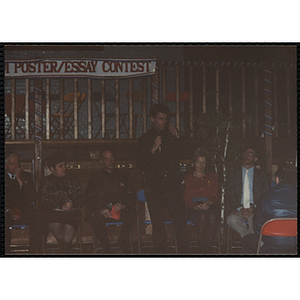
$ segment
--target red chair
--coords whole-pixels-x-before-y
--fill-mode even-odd
[[[297,237],[297,218],[276,218],[278,219],[273,219],[266,221],[262,227],[259,239],[257,251],[257,254],[259,254],[261,241],[262,240],[262,236],[267,236],[288,237]]]

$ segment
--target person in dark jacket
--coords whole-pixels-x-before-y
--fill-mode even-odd
[[[243,253],[256,253],[258,244],[259,234],[264,223],[269,220],[276,218],[297,218],[297,172],[295,167],[288,163],[284,163],[275,174],[275,181],[276,185],[271,190],[271,191],[262,198],[253,218],[254,228],[255,234],[245,236],[242,240]],[[260,253],[269,254],[297,254],[297,237],[279,237],[263,236]]]
[[[241,167],[229,174],[226,184],[225,195],[225,216],[227,225],[237,232],[243,237],[254,232],[253,227],[253,217],[256,207],[259,205],[261,196],[270,190],[270,185],[267,173],[255,167],[258,160],[258,155],[257,150],[253,147],[247,147],[244,152],[242,158],[243,162]]]
[[[110,253],[111,249],[109,243],[107,228],[106,223],[119,221],[123,223],[118,241],[118,245],[123,253],[129,253],[128,245],[127,244],[130,233],[136,222],[135,201],[136,193],[134,188],[129,179],[127,174],[115,168],[115,158],[113,152],[110,150],[104,150],[101,155],[101,160],[104,168],[91,174],[86,191],[87,197],[86,220],[91,222],[92,225],[104,253]]]
[[[7,152],[5,160],[5,207],[6,211],[5,218],[6,228],[5,232],[6,238],[5,244],[6,252],[10,252],[11,235],[10,226],[20,224],[29,225],[30,229],[29,246],[29,253],[33,254],[42,252],[42,233],[46,231],[46,227],[44,223],[41,215],[34,207],[36,200],[36,193],[33,184],[32,175],[29,173],[21,170],[19,155],[16,153],[11,153]]]
[[[184,145],[184,141],[175,126],[169,123],[169,119],[170,111],[168,107],[162,104],[154,104],[150,110],[150,120],[153,128],[141,136],[138,141],[137,164],[144,176],[144,190],[152,223],[153,235],[153,241],[156,253],[168,253],[166,233],[165,227],[166,213],[168,212],[171,218],[176,236],[179,253],[187,253],[188,249],[188,242],[186,224],[184,199],[182,193],[179,159]]]

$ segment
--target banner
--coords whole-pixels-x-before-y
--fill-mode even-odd
[[[33,77],[37,78],[46,77],[79,77],[100,78],[104,79],[111,78],[121,78],[151,75],[155,74],[156,59],[39,59],[37,60],[5,60],[5,76],[8,77],[20,78],[25,77]]]

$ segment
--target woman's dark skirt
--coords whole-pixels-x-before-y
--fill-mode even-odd
[[[67,224],[71,225],[74,229],[77,229],[78,225],[81,220],[81,212],[78,208],[77,210],[67,211],[57,211],[53,210],[44,212],[47,223],[54,223]]]

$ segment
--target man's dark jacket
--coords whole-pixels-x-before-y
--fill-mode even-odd
[[[242,170],[242,166],[231,173],[228,177],[226,182],[225,199],[225,219],[229,214],[230,212],[236,209],[241,206],[241,200],[243,192]],[[253,182],[253,196],[254,204],[258,207],[262,195],[270,190],[270,186],[269,179],[267,174],[261,170],[255,167],[254,171]]]
[[[177,139],[167,130],[160,132],[153,128],[147,132],[139,138],[138,143],[137,163],[141,170],[145,172],[158,172],[166,170],[175,172],[179,170],[179,164],[180,146],[182,146],[182,138]],[[161,151],[157,150],[154,154],[151,153],[151,149],[154,143],[155,138],[160,135],[162,136],[162,140]]]
[[[269,193],[263,196],[257,209],[254,214],[253,221],[254,231],[258,234],[260,234],[263,224],[267,221],[274,218],[297,218],[297,186],[292,184],[288,184],[280,183],[271,189]],[[264,237],[263,240],[265,243],[275,245],[295,245],[297,240],[296,237]]]
[[[118,169],[114,169],[111,173],[107,172],[104,168],[91,174],[88,185],[86,191],[87,200],[86,215],[87,221],[91,216],[95,212],[105,208],[110,209],[113,204],[119,203],[123,204],[129,208],[133,208],[136,193],[134,188],[130,181],[127,173]]]
[[[29,172],[22,172],[21,174],[23,181],[23,185],[21,189],[18,183],[17,179],[10,179],[9,175],[5,171],[5,208],[13,210],[15,207],[21,210],[21,211],[25,211],[32,208],[31,202],[33,204],[36,200],[36,195],[35,190],[33,185],[32,176]]]

